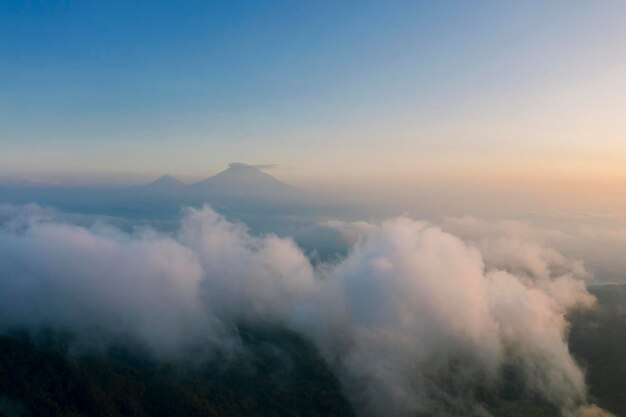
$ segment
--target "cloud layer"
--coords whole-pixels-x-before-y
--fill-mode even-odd
[[[0,329],[19,327],[35,330],[44,326],[76,333],[80,344],[98,346],[132,340],[164,358],[181,358],[193,354],[208,355],[214,350],[237,354],[236,325],[243,323],[279,323],[301,333],[317,346],[341,381],[357,410],[363,415],[409,416],[418,412],[435,412],[441,415],[487,415],[475,399],[475,391],[498,385],[505,367],[513,367],[523,378],[525,387],[571,414],[586,402],[585,378],[567,350],[565,313],[573,307],[591,305],[594,299],[585,289],[586,270],[579,264],[546,247],[518,239],[503,241],[491,237],[463,240],[432,225],[407,218],[395,218],[381,224],[328,222],[324,227],[345,235],[351,246],[346,256],[333,263],[314,266],[293,241],[271,235],[256,237],[249,234],[243,225],[231,223],[209,208],[186,210],[177,233],[165,234],[146,228],[129,233],[103,223],[79,226],[63,215],[33,206],[0,206]]]

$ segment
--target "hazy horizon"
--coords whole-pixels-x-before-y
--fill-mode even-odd
[[[540,181],[596,190],[601,183],[613,188],[626,185],[624,122],[626,83],[625,21],[626,7],[621,1],[532,3],[454,2],[446,6],[417,2],[400,2],[389,8],[382,4],[235,4],[143,2],[95,4],[8,2],[0,10],[2,96],[0,178],[29,178],[58,182],[135,182],[167,173],[194,180],[215,173],[232,161],[279,164],[278,177],[294,184],[360,184],[375,179],[384,186],[427,178],[499,184],[506,181],[540,188]]]

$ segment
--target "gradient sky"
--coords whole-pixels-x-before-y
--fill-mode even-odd
[[[275,175],[299,184],[394,182],[438,178],[497,183],[514,179],[540,183],[565,181],[572,187],[597,183],[626,184],[626,1],[434,2],[335,1],[187,1],[6,1],[0,2],[0,178],[51,179],[57,181],[134,181],[167,172],[191,179],[215,173],[232,161],[281,164]]]

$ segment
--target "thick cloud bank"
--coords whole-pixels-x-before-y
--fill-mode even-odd
[[[475,400],[477,391],[499,385],[505,368],[516,369],[528,391],[535,392],[562,409],[564,414],[602,412],[590,407],[578,409],[586,399],[584,376],[568,352],[566,312],[573,307],[591,305],[594,300],[584,286],[585,269],[547,248],[488,239],[472,247],[459,238],[428,224],[401,217],[379,225],[334,223],[324,226],[350,232],[356,243],[341,261],[314,267],[293,241],[272,236],[254,237],[242,225],[230,223],[209,208],[186,210],[178,233],[167,235],[146,228],[129,234],[101,223],[79,227],[59,214],[32,206],[20,207],[0,206],[0,329],[51,327],[78,335],[78,343],[94,346],[131,340],[168,359],[217,350],[235,354],[238,348],[235,327],[241,323],[280,323],[313,341],[333,368],[361,415],[409,416],[417,412],[434,412],[440,415],[489,415]]]
[[[230,223],[210,209],[188,211],[183,218],[179,232],[174,236],[160,234],[150,229],[142,229],[131,235],[97,222],[90,229],[69,224],[49,211],[29,206],[11,216],[5,216],[0,233],[0,326],[36,328],[44,326],[71,330],[80,334],[85,342],[115,342],[129,338],[142,343],[159,355],[174,356],[202,347],[223,348],[234,342],[228,327],[242,320],[277,320],[287,316],[291,304],[313,284],[313,269],[292,242],[271,236],[260,239],[250,237],[243,226]]]

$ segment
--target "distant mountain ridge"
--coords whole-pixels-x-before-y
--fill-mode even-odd
[[[292,213],[296,210],[320,210],[320,201],[306,192],[285,183],[262,171],[273,167],[273,165],[250,165],[235,163],[223,171],[211,177],[189,184],[170,175],[164,175],[151,182],[142,185],[122,186],[90,187],[13,186],[0,187],[0,194],[4,201],[14,204],[22,204],[35,203],[71,212],[98,214],[120,217],[173,219],[178,217],[184,207],[199,207],[206,204],[223,214],[229,214],[233,219],[243,221],[257,230],[269,230],[278,224],[269,222],[268,218],[278,214]]]
[[[271,165],[251,165],[240,163],[231,163],[227,169],[209,177],[191,184],[187,184],[170,175],[164,175],[152,182],[138,187],[142,190],[153,194],[184,193],[197,197],[204,196],[216,196],[238,198],[269,199],[283,200],[287,199],[300,198],[304,195],[302,191],[260,170]]]

